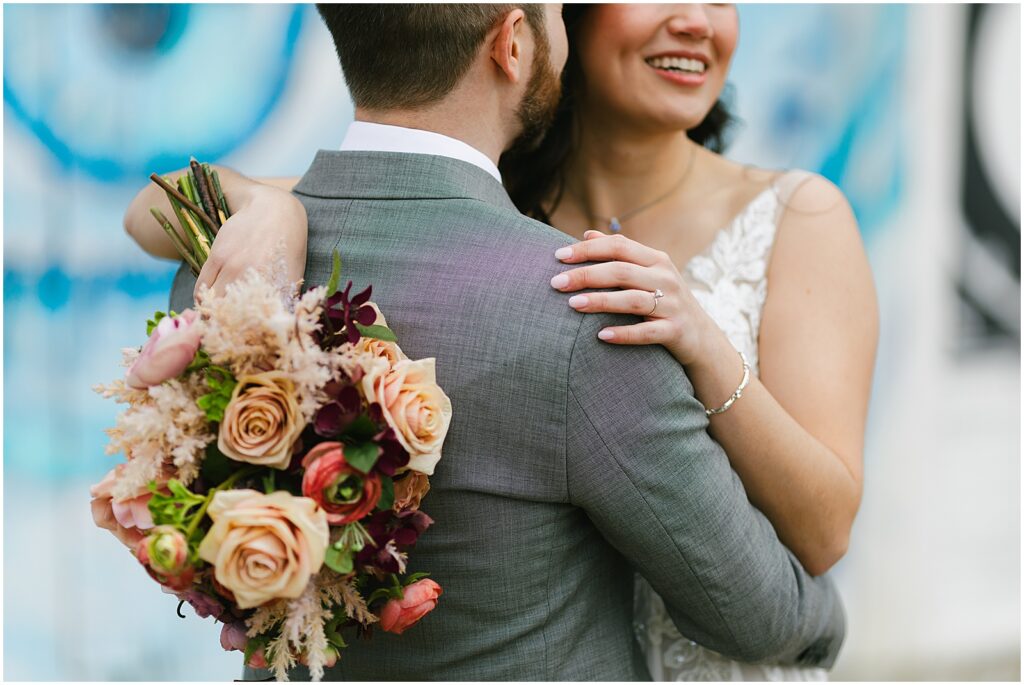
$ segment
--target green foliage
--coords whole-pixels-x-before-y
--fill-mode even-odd
[[[397,342],[397,337],[391,329],[387,327],[379,325],[364,326],[358,323],[354,323],[362,336],[387,342]]]
[[[185,370],[186,374],[201,370],[210,366],[211,362],[209,355],[201,348],[197,351],[193,360]]]
[[[381,599],[391,599],[394,595],[394,589],[389,587],[383,587],[376,590],[367,598],[366,602],[368,606]]]
[[[339,631],[339,627],[347,618],[344,612],[335,612],[337,615],[324,625],[325,635],[329,644],[336,648],[339,652],[347,646]]]
[[[192,523],[196,517],[201,517],[205,511],[206,497],[200,496],[193,493],[179,481],[171,480],[166,484],[170,494],[162,493],[154,481],[149,483],[149,489],[153,493],[148,505],[155,526],[164,525],[170,525],[184,532],[188,538],[191,531],[195,529]],[[189,558],[193,563],[198,561],[198,543],[189,539]],[[199,512],[193,511],[200,506]]]
[[[270,494],[276,490],[276,479],[277,469],[269,469],[268,473],[264,475],[262,481],[265,494]]]
[[[236,463],[220,451],[215,441],[208,445],[205,451],[205,455],[200,468],[200,473],[203,479],[210,487],[214,487],[224,482],[232,473],[235,469]]]
[[[324,564],[341,575],[345,575],[351,573],[354,567],[354,552],[350,549],[345,548],[341,549],[337,549],[337,544],[328,547],[325,556]]]
[[[394,503],[394,484],[392,479],[388,477],[381,477],[381,481],[382,489],[380,498],[376,507],[379,510],[384,511],[390,509]]]
[[[362,442],[370,439],[380,431],[380,428],[364,414],[362,414],[354,420],[345,431],[343,436],[355,442]]]
[[[253,655],[261,648],[265,648],[272,638],[272,637],[268,632],[254,637],[248,638],[243,658],[245,664],[247,664]]]
[[[201,396],[197,400],[197,405],[203,410],[210,421],[219,423],[223,420],[226,407],[229,403],[237,383],[230,370],[220,366],[210,365],[207,369],[207,385],[211,388],[211,392]]]
[[[369,473],[379,458],[380,450],[379,446],[371,441],[359,444],[353,445],[346,445],[344,449],[345,460],[355,469],[363,473]]]
[[[329,297],[337,293],[340,280],[341,268],[341,261],[339,252],[336,249],[333,253],[333,262],[332,271],[326,286],[326,296]]]
[[[168,313],[170,314],[160,311],[155,312],[155,313],[151,319],[147,320],[147,336],[151,336],[153,331],[157,327],[162,319],[168,316],[172,317],[176,317],[177,313],[172,310]]]

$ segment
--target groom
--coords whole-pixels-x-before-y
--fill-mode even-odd
[[[648,680],[632,627],[634,572],[640,572],[660,594],[680,632],[703,645],[741,660],[831,666],[844,636],[844,618],[838,596],[828,579],[810,577],[778,540],[769,522],[751,506],[723,451],[707,434],[705,414],[679,364],[660,346],[609,346],[596,337],[602,327],[631,322],[630,317],[577,314],[548,283],[560,266],[553,252],[572,241],[565,235],[519,214],[501,185],[495,160],[513,144],[527,144],[542,132],[558,99],[558,74],[566,59],[566,39],[558,5],[321,5],[357,112],[340,151],[320,151],[295,190],[309,214],[307,283],[327,282],[333,249],[341,250],[345,279],[374,286],[374,295],[411,358],[436,357],[439,382],[453,401],[454,416],[428,501],[435,523],[411,554],[411,571],[427,570],[444,589],[438,608],[401,637],[376,630],[371,640],[353,642],[326,678],[350,680]],[[178,308],[190,297],[193,282],[182,276],[174,289]],[[247,668],[247,679],[269,674]]]

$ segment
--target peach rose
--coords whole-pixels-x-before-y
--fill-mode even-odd
[[[410,455],[409,469],[429,476],[433,474],[434,467],[441,457],[441,448],[452,417],[452,409],[450,400],[436,383],[435,359],[430,358],[416,361],[406,360],[398,361],[392,369],[388,369],[382,364],[375,365],[361,380],[363,391],[369,403],[379,403],[386,421],[395,432],[398,440]]]
[[[441,587],[434,581],[428,578],[424,578],[404,588],[402,599],[390,599],[381,611],[380,620],[380,626],[382,630],[396,634],[401,634],[435,608],[442,591]]]
[[[145,389],[180,375],[193,360],[200,345],[201,334],[200,329],[196,324],[197,316],[193,310],[186,310],[176,317],[167,316],[162,318],[143,348],[140,355],[126,373],[127,384],[134,389]]]
[[[427,476],[411,470],[406,476],[394,482],[394,500],[393,509],[396,513],[406,510],[418,510],[422,499],[426,495],[430,488]]]
[[[300,597],[313,575],[322,567],[329,538],[329,528],[324,512],[310,498],[296,497],[285,491],[264,494],[254,490],[241,489],[216,492],[207,512],[214,524],[199,545],[199,557],[214,566],[216,580],[233,593],[238,607],[244,609],[258,606],[272,599]]]
[[[238,461],[284,470],[289,466],[293,446],[305,426],[296,398],[294,385],[284,373],[276,371],[239,377],[219,428],[218,449],[227,456]]]
[[[399,361],[408,359],[396,343],[384,341],[363,336],[356,345],[357,349],[372,356],[386,360],[390,369]],[[386,321],[376,304],[370,302],[366,304],[377,313],[376,325],[387,327]]]

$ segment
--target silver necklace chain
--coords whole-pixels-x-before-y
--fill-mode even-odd
[[[622,230],[622,223],[667,199],[679,189],[688,176],[692,168],[697,153],[695,146],[686,167],[680,178],[667,192],[644,204],[625,212],[609,217],[598,215],[586,210],[588,219],[595,220],[608,225],[608,230],[615,234]],[[573,190],[574,195],[580,196]]]

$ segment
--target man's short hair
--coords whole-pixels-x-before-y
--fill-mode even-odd
[[[469,69],[487,35],[503,17],[516,8],[522,8],[537,40],[546,40],[544,5],[486,4],[347,4],[317,4],[318,9],[332,36],[348,89],[357,107],[380,110],[395,109],[416,109],[441,100],[452,91]]]

